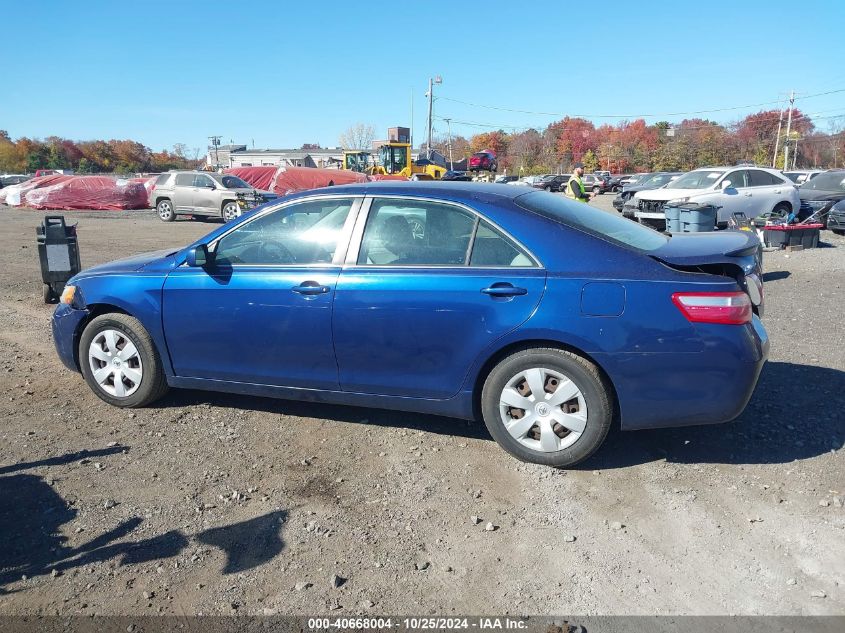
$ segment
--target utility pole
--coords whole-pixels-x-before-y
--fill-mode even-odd
[[[427,95],[429,100],[428,107],[428,129],[427,152],[427,158],[431,159],[431,151],[433,128],[433,85],[438,84],[442,84],[442,79],[439,75],[429,79],[429,82]]]
[[[781,108],[776,138],[774,151],[772,164],[772,168],[776,168],[776,161],[778,153],[780,136],[781,132],[783,116],[783,108]]]
[[[409,140],[411,147],[412,152],[413,150],[413,142],[414,120],[414,99],[413,88],[411,88],[410,99],[410,133]]]
[[[448,134],[448,150],[449,154],[450,172],[453,168],[452,147],[451,126],[450,124],[452,119],[448,118],[444,118],[447,124]]]
[[[215,167],[217,170],[220,166],[219,162],[218,149],[221,139],[221,135],[215,135],[208,137],[214,150]]]
[[[788,169],[789,147],[789,140],[791,129],[792,113],[795,95],[794,94],[794,90],[792,90],[790,94],[790,102],[787,125],[786,136],[784,142],[784,169]]]

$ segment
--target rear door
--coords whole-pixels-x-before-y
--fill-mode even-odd
[[[195,174],[191,173],[177,173],[175,179],[173,193],[173,204],[177,211],[186,211],[190,212],[193,208],[194,200],[194,184]]]
[[[341,389],[352,392],[441,399],[457,394],[474,359],[491,343],[528,320],[544,292],[546,274],[536,259],[524,248],[471,209],[460,205],[432,200],[401,197],[380,197],[369,200],[369,210],[359,216],[346,264],[339,277],[335,297],[333,323],[334,342]]]
[[[756,169],[749,170],[750,182],[750,187],[754,195],[753,203],[751,212],[753,217],[767,211],[771,211],[779,202],[790,198],[788,188],[792,185],[788,185],[776,176],[765,171]]]

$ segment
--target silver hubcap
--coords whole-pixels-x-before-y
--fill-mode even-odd
[[[230,203],[225,206],[223,211],[224,219],[228,220],[232,220],[236,218],[238,209],[236,205]]]
[[[172,212],[172,208],[170,204],[166,202],[159,203],[159,214],[162,219],[167,219],[171,216]]]
[[[89,364],[94,378],[100,388],[110,395],[121,398],[131,396],[141,384],[143,369],[139,353],[135,346],[124,333],[113,329],[109,329],[101,332],[96,335],[89,346],[88,355]]]
[[[556,452],[572,446],[584,432],[588,420],[587,407],[582,392],[570,378],[556,371],[544,368],[531,368],[516,374],[505,386],[500,397],[500,417],[507,431],[526,448],[541,452]]]

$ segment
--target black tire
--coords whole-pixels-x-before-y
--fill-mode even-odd
[[[781,217],[785,217],[791,212],[792,208],[790,204],[783,202],[776,205],[771,213]]]
[[[612,192],[614,193],[618,193],[621,191],[621,187],[617,186],[613,186],[612,188]]]
[[[168,222],[174,221],[176,217],[176,213],[171,200],[165,198],[158,201],[156,207],[156,211],[161,221]]]
[[[504,450],[521,461],[563,468],[574,466],[591,456],[605,440],[613,419],[612,389],[594,364],[580,356],[564,350],[553,348],[533,348],[518,352],[504,359],[490,372],[483,386],[481,401],[483,418],[489,432]],[[551,369],[569,377],[579,389],[584,398],[588,410],[587,424],[581,436],[570,446],[556,452],[543,452],[526,447],[509,434],[501,418],[499,410],[500,395],[509,381],[520,372],[536,367]]]
[[[544,191],[549,192],[551,192],[551,186],[545,186],[544,189]]]
[[[120,313],[111,313],[96,317],[87,325],[81,336],[78,351],[79,362],[82,373],[91,390],[100,398],[113,406],[125,408],[143,407],[159,399],[167,392],[168,388],[160,356],[150,335],[136,318]],[[142,376],[137,391],[126,397],[117,397],[106,392],[94,379],[88,352],[92,342],[97,335],[108,329],[116,330],[127,337],[136,346],[143,368]]]
[[[593,192],[597,194],[601,194],[602,192],[601,188],[598,186],[594,186],[592,189]]]
[[[53,290],[49,284],[43,284],[42,294],[43,300],[45,304],[52,304],[57,303],[59,298]]]
[[[224,222],[228,222],[232,221],[238,217],[239,209],[237,202],[233,201],[225,201],[221,207],[221,216]]]
[[[845,230],[837,229],[831,229],[834,234],[841,236],[845,236]]]

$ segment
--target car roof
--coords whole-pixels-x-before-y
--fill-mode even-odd
[[[481,195],[498,197],[511,200],[530,192],[502,184],[459,181],[376,181],[378,182],[359,183],[321,188],[297,193],[290,197],[302,197],[315,194],[332,195],[344,194],[353,195],[395,195],[429,197],[433,198],[442,197],[447,197],[453,200],[464,200],[468,202]]]

